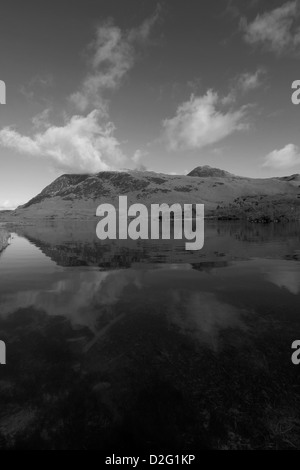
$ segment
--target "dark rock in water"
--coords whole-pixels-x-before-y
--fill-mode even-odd
[[[6,230],[2,229],[0,229],[0,252],[6,248],[7,246],[9,241],[10,235]]]

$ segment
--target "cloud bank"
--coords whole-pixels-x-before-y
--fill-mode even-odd
[[[233,132],[247,128],[245,120],[246,107],[242,107],[234,111],[229,109],[225,112],[222,100],[215,91],[209,90],[205,95],[198,97],[192,94],[189,101],[185,102],[179,106],[174,117],[163,121],[164,134],[169,150],[184,150],[199,149],[215,143],[232,134]]]

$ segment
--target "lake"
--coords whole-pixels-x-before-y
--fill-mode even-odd
[[[300,223],[265,225],[235,222],[206,222],[204,248],[196,252],[186,251],[181,240],[133,241],[99,241],[96,236],[96,222],[64,221],[10,227],[11,243],[0,255],[0,339],[6,342],[8,364],[0,366],[0,445],[2,449],[98,449],[107,452],[149,451],[211,449],[300,449],[300,367],[291,363],[292,342],[300,338]]]

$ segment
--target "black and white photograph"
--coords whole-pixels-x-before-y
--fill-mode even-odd
[[[100,464],[140,468],[147,465],[200,465],[202,451],[300,450],[300,0],[0,0],[0,451],[68,450],[100,451]]]

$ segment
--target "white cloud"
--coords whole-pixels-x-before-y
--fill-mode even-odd
[[[132,47],[127,40],[123,39],[123,35],[121,29],[110,22],[98,28],[95,41],[91,46],[93,50],[93,57],[91,63],[92,72],[88,74],[83,83],[81,91],[71,95],[71,99],[81,111],[86,110],[90,103],[96,103],[97,108],[102,106],[103,100],[102,94],[104,90],[112,90],[118,87],[123,77],[133,65],[133,51]]]
[[[55,168],[68,172],[96,172],[111,169],[117,169],[125,158],[120,148],[120,144],[114,135],[115,128],[109,117],[107,102],[103,94],[106,90],[113,90],[119,87],[123,78],[134,64],[137,46],[148,41],[151,30],[160,16],[160,9],[159,4],[153,15],[145,20],[139,27],[124,32],[110,21],[97,28],[95,40],[90,46],[91,55],[90,64],[90,71],[84,81],[80,90],[71,96],[71,100],[75,103],[84,115],[75,115],[66,119],[66,123],[62,126],[52,125],[49,120],[50,109],[46,109],[32,119],[34,135],[30,136],[23,135],[10,127],[6,127],[0,130],[0,145],[13,149],[21,153],[37,157],[44,157],[51,161]],[[49,77],[36,77],[32,80],[32,84],[37,83],[44,87],[50,86],[52,82]],[[139,159],[142,155],[137,153],[134,158]]]
[[[257,16],[253,22],[247,24],[247,20],[244,17],[241,22],[241,28],[244,32],[244,40],[250,44],[261,44],[267,49],[279,55],[285,52],[296,52],[300,44],[300,29],[298,21],[300,12],[299,7],[298,0],[295,0],[284,4],[281,6],[270,11]]]
[[[192,95],[189,101],[185,102],[179,106],[174,117],[163,121],[164,133],[168,146],[170,150],[191,149],[199,149],[219,141],[228,136],[237,130],[241,130],[247,128],[247,124],[243,120],[247,108],[243,107],[235,111],[230,110],[226,111],[222,109],[224,104],[217,94],[209,89],[204,96],[198,97]]]
[[[132,158],[132,159],[135,164],[139,164],[141,160],[141,159],[148,155],[148,152],[138,149],[137,149],[134,154]]]
[[[86,116],[74,116],[63,126],[52,126],[48,128],[42,133],[38,133],[31,137],[22,135],[8,126],[0,131],[0,144],[5,147],[17,150],[18,152],[38,157],[45,157],[49,159],[57,169],[65,171],[80,172],[96,172],[115,168],[122,162],[124,157],[120,148],[119,143],[114,136],[114,127],[112,123],[101,123],[101,114],[97,109]]]
[[[254,72],[252,73],[246,72],[240,75],[238,79],[238,86],[243,92],[247,92],[255,89],[259,87],[262,83],[262,77],[265,72],[261,67]]]
[[[0,210],[11,210],[16,208],[18,204],[17,204],[14,202],[9,200],[5,200],[5,201],[0,202]]]
[[[38,130],[38,129],[51,127],[50,126],[49,116],[50,114],[50,110],[51,109],[47,108],[45,109],[32,118],[32,123],[34,128]]]
[[[160,13],[160,7],[158,6],[154,14],[143,22],[139,27],[127,31],[123,31],[111,21],[107,22],[99,27],[96,32],[96,38],[90,46],[92,52],[92,56],[90,62],[90,70],[83,83],[80,91],[76,92],[71,95],[70,100],[77,106],[80,111],[84,111],[91,105],[99,108],[105,106],[105,101],[103,95],[105,91],[118,89],[123,79],[134,64],[136,56],[136,47],[148,40],[152,29],[159,17]]]
[[[238,99],[241,95],[249,92],[260,87],[263,82],[263,77],[266,72],[264,68],[260,67],[254,72],[245,72],[235,77],[231,82],[231,88],[228,94],[222,97],[221,101],[223,105],[233,105]]]
[[[265,158],[263,165],[265,167],[269,167],[277,169],[286,169],[294,167],[297,165],[300,165],[300,153],[299,149],[296,145],[292,144],[288,144],[281,149],[270,152]]]
[[[160,18],[162,9],[160,4],[158,3],[154,12],[150,17],[145,20],[144,21],[139,27],[131,29],[128,33],[128,41],[132,43],[137,42],[146,42],[148,41],[153,28]]]

